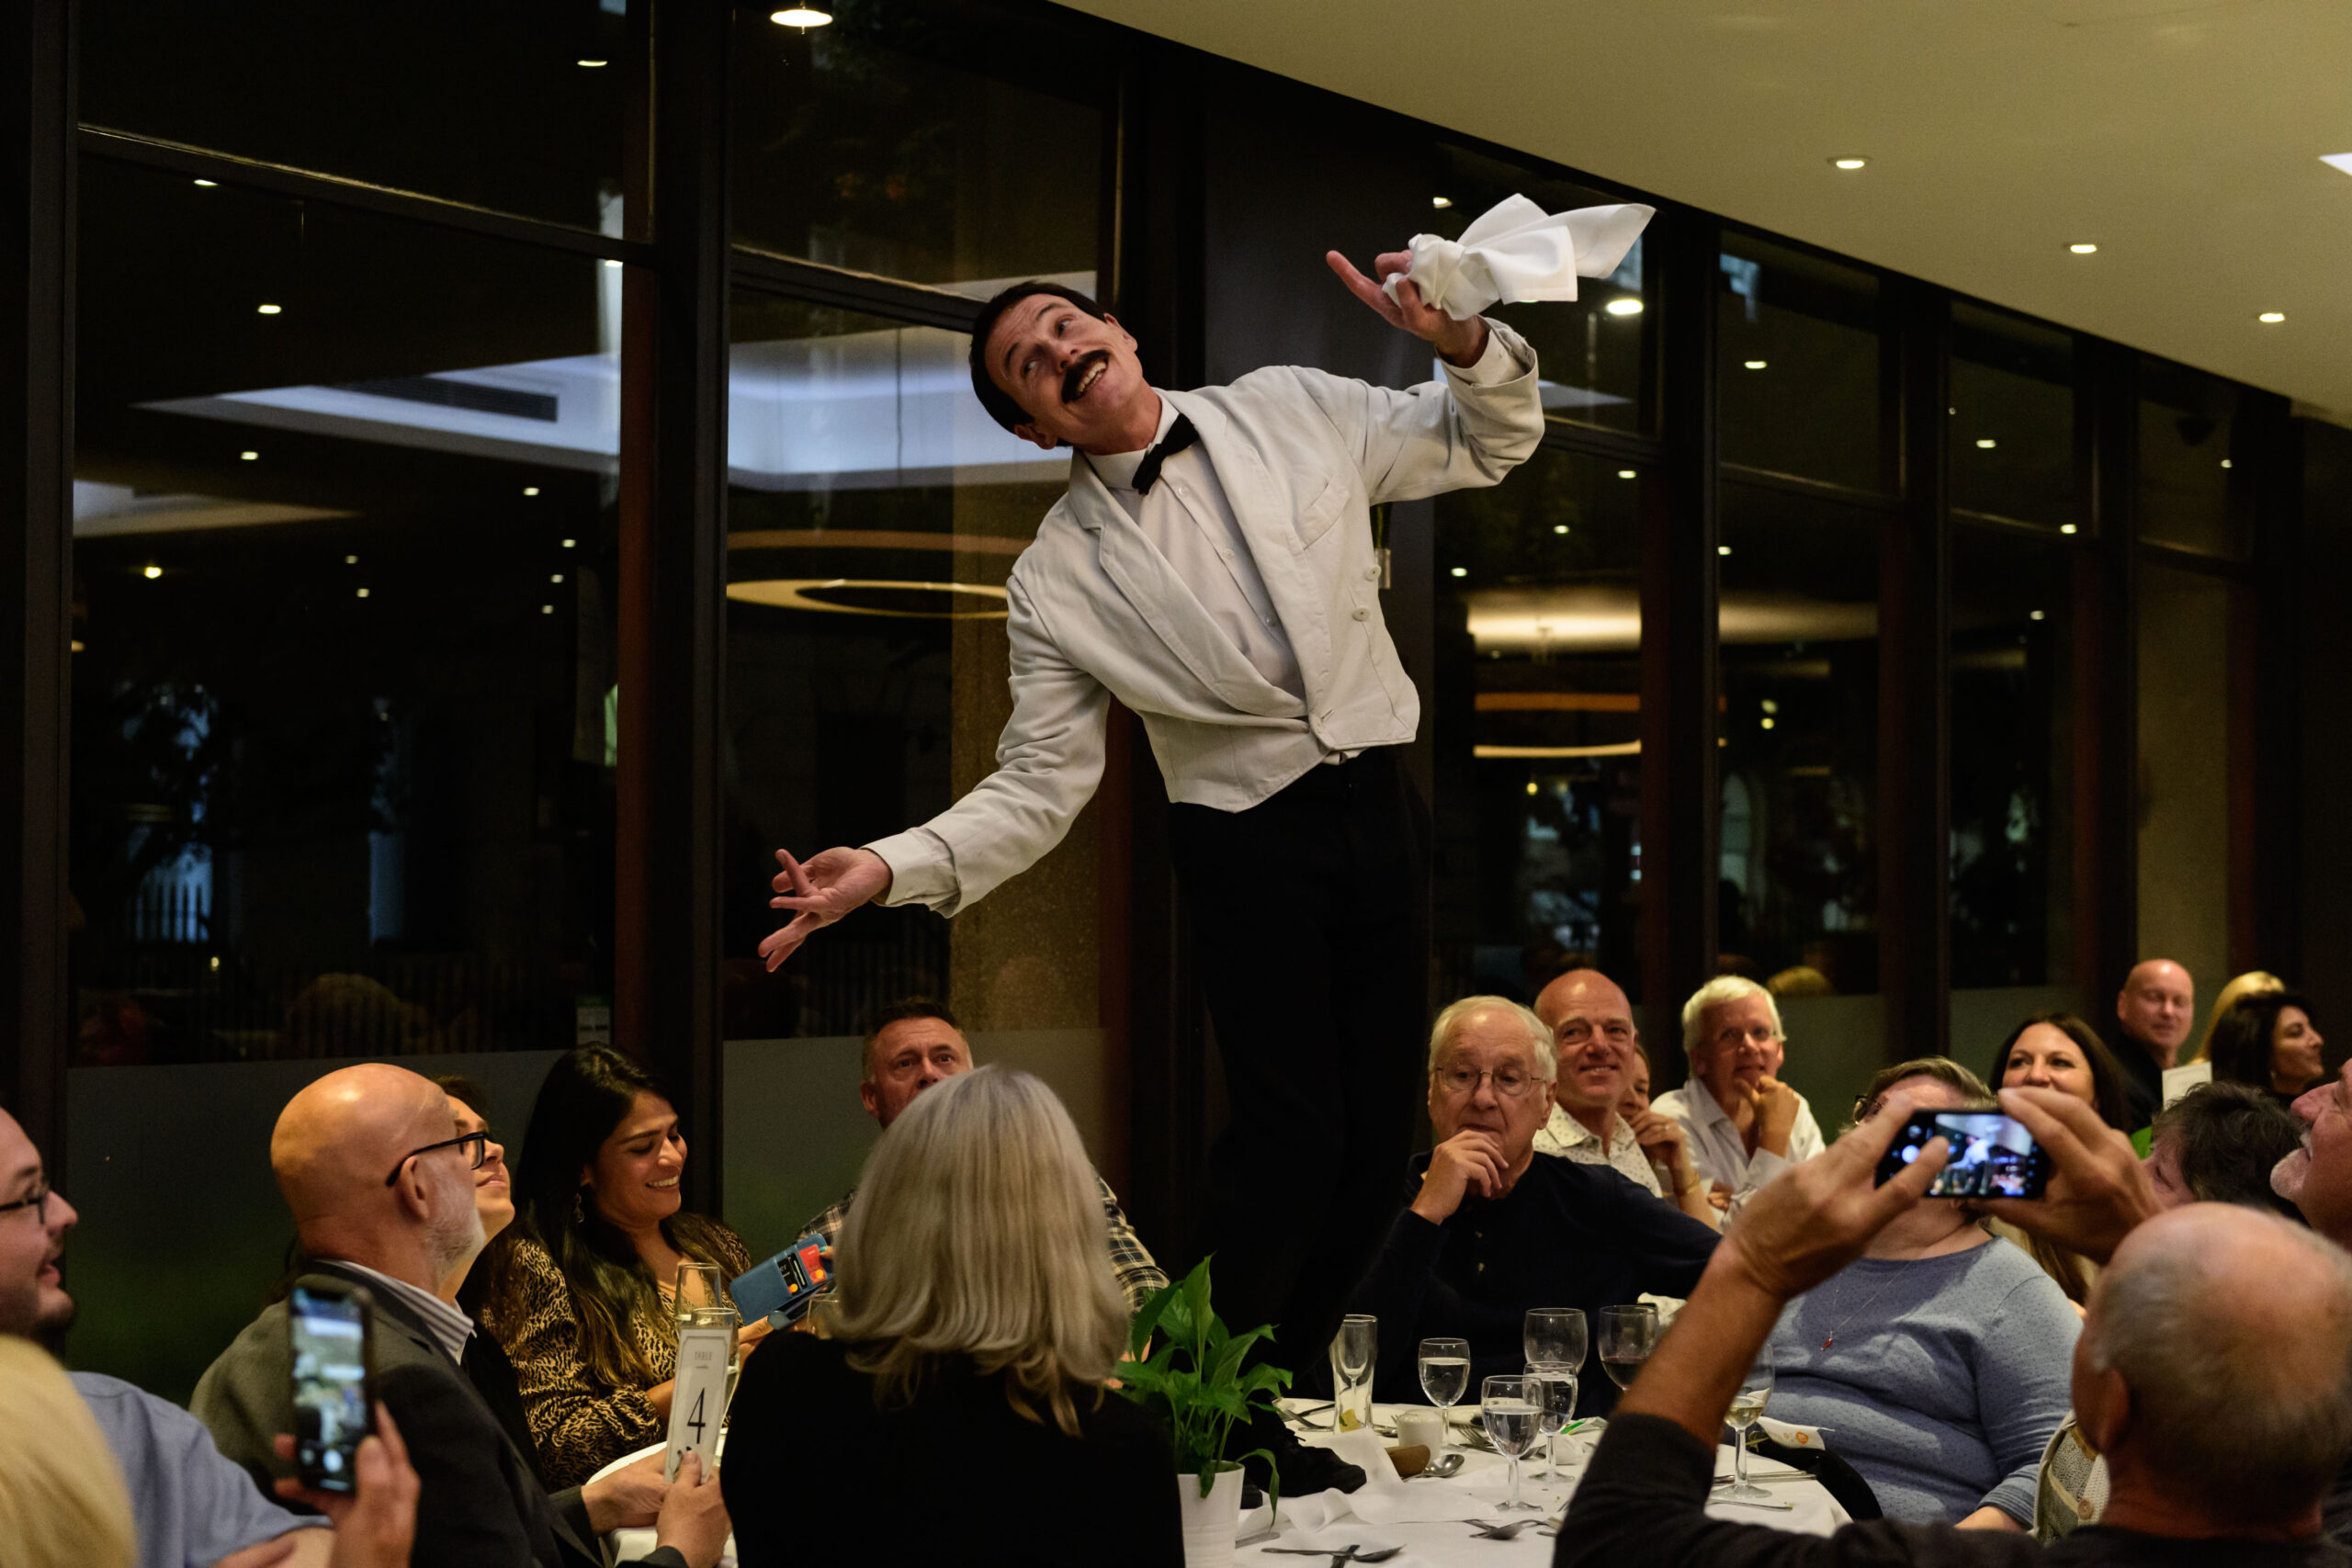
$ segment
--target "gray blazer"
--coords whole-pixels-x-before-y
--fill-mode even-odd
[[[549,1495],[473,1385],[402,1303],[377,1293],[374,1346],[378,1395],[399,1427],[421,1482],[413,1562],[447,1568],[600,1568],[603,1562],[579,1488]],[[210,1429],[221,1453],[245,1468],[266,1495],[275,1478],[292,1472],[272,1450],[275,1434],[293,1431],[289,1342],[285,1303],[269,1304],[208,1370],[196,1389],[192,1411]],[[320,1261],[304,1277],[365,1286],[366,1277]],[[685,1568],[673,1549],[659,1548],[641,1562],[649,1568]]]

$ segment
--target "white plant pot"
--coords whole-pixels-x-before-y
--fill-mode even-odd
[[[1197,1474],[1176,1475],[1186,1568],[1229,1568],[1234,1560],[1244,1475],[1238,1467],[1217,1472],[1207,1496],[1202,1496]]]

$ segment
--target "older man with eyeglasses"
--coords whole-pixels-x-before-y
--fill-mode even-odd
[[[1556,1070],[1550,1032],[1529,1009],[1498,997],[1472,997],[1447,1007],[1433,1025],[1429,1054],[1428,1104],[1436,1146],[1408,1163],[1406,1201],[1349,1308],[1380,1318],[1377,1398],[1418,1401],[1417,1347],[1423,1337],[1460,1337],[1471,1346],[1471,1388],[1486,1377],[1521,1370],[1523,1314],[1533,1307],[1580,1307],[1591,1320],[1601,1306],[1634,1303],[1642,1293],[1683,1296],[1693,1287],[1718,1241],[1717,1234],[1607,1167],[1535,1156],[1535,1138],[1549,1115]],[[1578,1414],[1606,1414],[1617,1393],[1604,1377],[1581,1380]]]

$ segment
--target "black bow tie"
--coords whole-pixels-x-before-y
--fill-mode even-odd
[[[1148,450],[1136,469],[1132,487],[1141,494],[1147,494],[1159,477],[1163,462],[1194,445],[1199,441],[1198,432],[1187,417],[1180,414],[1164,438]]]

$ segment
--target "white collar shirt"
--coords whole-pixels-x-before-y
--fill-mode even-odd
[[[327,1259],[342,1269],[366,1277],[375,1291],[396,1298],[416,1314],[436,1344],[448,1354],[453,1363],[461,1363],[465,1347],[477,1327],[470,1317],[461,1310],[417,1286],[346,1259]]]
[[[1684,1087],[1656,1098],[1652,1110],[1675,1117],[1684,1129],[1687,1146],[1699,1179],[1709,1184],[1722,1182],[1732,1190],[1731,1213],[1735,1215],[1747,1201],[1785,1169],[1824,1151],[1824,1139],[1809,1105],[1800,1095],[1800,1110],[1791,1134],[1787,1156],[1777,1156],[1759,1147],[1751,1156],[1739,1128],[1702,1083],[1694,1077]]]
[[[1555,1103],[1544,1128],[1539,1131],[1534,1142],[1535,1151],[1581,1163],[1608,1166],[1656,1196],[1665,1196],[1659,1179],[1623,1118],[1612,1110],[1604,1134],[1596,1134]]]

